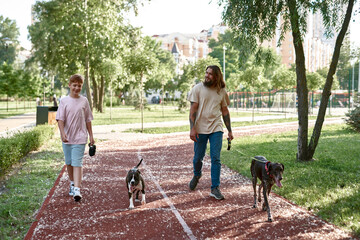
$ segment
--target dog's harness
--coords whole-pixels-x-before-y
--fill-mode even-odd
[[[265,168],[267,175],[269,175],[270,178],[274,178],[273,175],[270,174],[268,166],[271,162],[269,161],[265,161],[255,158],[253,158],[253,160],[263,163],[265,163]]]
[[[273,175],[271,175],[268,169],[268,165],[272,162],[268,161],[265,163],[265,169],[267,174],[268,174],[270,178],[274,178]]]

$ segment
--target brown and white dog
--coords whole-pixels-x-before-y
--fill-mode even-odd
[[[133,209],[134,208],[133,197],[136,193],[136,197],[135,201],[139,201],[138,196],[139,198],[139,193],[141,190],[142,196],[141,204],[143,205],[146,203],[145,196],[145,184],[140,172],[138,168],[144,159],[141,159],[137,166],[131,169],[127,174],[126,180],[126,184],[128,191],[129,200],[130,202],[129,209]]]
[[[264,200],[263,207],[263,211],[267,211],[268,215],[268,221],[272,223],[272,218],[268,201],[268,197],[270,193],[272,187],[275,182],[278,187],[282,187],[281,180],[283,179],[282,176],[284,169],[284,165],[280,163],[273,163],[269,161],[263,156],[255,156],[252,160],[251,166],[250,171],[251,169],[252,180],[254,192],[254,203],[253,208],[257,208],[256,197],[256,190],[257,178],[261,179],[261,183],[258,190],[258,201],[261,202],[261,196],[260,192],[263,187],[263,194]]]

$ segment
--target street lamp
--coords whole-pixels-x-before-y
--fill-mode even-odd
[[[352,89],[352,101],[349,103],[351,103],[351,107],[352,109],[354,105],[355,95],[354,80],[355,65],[356,59],[355,57],[355,59],[351,59],[350,62],[350,63],[352,67],[352,87],[351,85]]]
[[[8,47],[12,42],[10,38],[6,37],[2,38],[0,38],[0,41],[4,43],[5,47],[5,53],[4,62],[7,62],[7,55]]]
[[[225,52],[227,49],[225,45],[223,45],[223,68],[224,82],[226,80],[225,73]]]

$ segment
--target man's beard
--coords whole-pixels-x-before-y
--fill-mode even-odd
[[[214,81],[212,80],[208,81],[204,80],[203,84],[207,87],[212,87],[214,85]]]

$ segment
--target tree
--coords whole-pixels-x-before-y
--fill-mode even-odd
[[[245,63],[247,59],[242,59],[243,55],[241,53],[241,49],[239,49],[237,45],[233,42],[234,37],[233,33],[228,29],[224,34],[219,34],[218,40],[213,39],[213,38],[209,40],[209,48],[213,50],[208,55],[219,60],[219,63],[222,69],[224,65],[224,51],[223,47],[226,47],[225,56],[225,67],[226,69],[224,79],[228,79],[231,73],[235,72],[241,67],[241,63]],[[224,69],[221,70],[224,72]]]
[[[154,46],[156,46],[155,41],[149,37],[146,37],[137,42],[137,45],[130,51],[128,56],[124,58],[125,66],[129,73],[134,79],[134,81],[139,88],[139,102],[141,114],[141,131],[143,131],[143,123],[144,119],[143,112],[144,88],[144,82],[146,81],[146,77],[151,76],[152,70],[157,68],[159,64],[159,60],[156,57],[154,50]]]
[[[175,72],[176,66],[175,60],[172,54],[168,51],[161,48],[161,43],[154,41],[151,42],[154,44],[153,49],[154,54],[155,52],[155,57],[158,59],[159,63],[157,67],[153,69],[152,73],[147,79],[145,86],[145,90],[161,90],[163,102],[161,101],[162,106],[164,103],[164,97],[165,91],[173,91],[176,89],[171,89],[172,84],[171,83],[175,76]]]
[[[177,78],[177,83],[178,89],[181,93],[181,95],[179,101],[179,110],[183,112],[188,105],[187,97],[189,92],[193,86],[203,80],[205,76],[206,67],[210,65],[216,65],[220,66],[218,60],[214,58],[210,57],[206,57],[208,58],[203,58],[192,64],[185,65],[183,69],[183,74]]]
[[[256,103],[255,94],[256,91],[267,90],[270,88],[270,82],[264,75],[264,68],[253,64],[252,64],[250,60],[245,68],[245,70],[240,73],[240,83],[242,83],[244,87],[252,92],[253,96],[252,101],[252,121],[254,121],[255,103]]]
[[[104,86],[106,76],[97,73],[97,70],[105,59],[109,59],[113,60],[118,58],[124,50],[124,46],[129,42],[128,38],[133,34],[133,28],[129,27],[124,23],[123,12],[136,7],[137,0],[112,0],[108,1],[94,0],[72,1],[74,0],[52,0],[48,1],[37,2],[34,6],[34,14],[35,22],[29,29],[30,37],[33,44],[34,54],[35,59],[39,62],[44,70],[60,77],[66,85],[69,76],[80,71],[84,72],[85,80],[84,84],[91,109],[93,107],[90,88],[90,73],[93,84],[97,83],[95,78],[99,75],[100,81],[100,88]],[[97,93],[102,94],[97,87]]]
[[[15,96],[17,93],[18,88],[20,84],[19,83],[19,77],[16,73],[16,71],[13,67],[13,66],[6,63],[5,63],[1,65],[0,66],[0,94],[4,94],[7,96],[7,112],[8,110],[8,103],[9,99],[8,98],[11,97]]]
[[[18,38],[20,34],[19,35],[19,30],[17,26],[15,21],[8,18],[4,18],[4,17],[0,15],[0,65],[1,65],[5,62],[9,63],[7,64],[12,64],[15,60],[17,54]]]
[[[235,32],[240,45],[243,42],[249,45],[251,50],[255,51],[257,45],[265,40],[270,40],[275,34],[276,29],[280,31],[279,45],[284,37],[284,33],[291,30],[296,58],[297,93],[298,99],[298,120],[299,124],[298,137],[297,159],[301,161],[307,161],[312,160],[320,135],[325,115],[331,88],[339,57],[341,46],[349,24],[354,3],[354,0],[350,0],[346,2],[336,1],[327,2],[323,1],[311,1],[281,0],[276,2],[270,1],[257,1],[253,2],[245,0],[232,0],[228,1],[220,0],[219,3],[224,3],[225,7],[223,15],[225,21]],[[319,111],[313,132],[310,142],[308,142],[308,89],[306,76],[304,50],[303,47],[303,37],[306,31],[306,19],[309,12],[319,12],[322,14],[324,24],[327,28],[329,33],[335,29],[340,29],[336,41],[332,59],[329,69],[324,87]],[[347,3],[347,7],[345,14],[340,9]],[[280,16],[283,21],[280,27],[278,24],[278,20]]]
[[[351,86],[349,86],[349,69],[351,69],[352,68],[351,63],[351,59],[355,59],[358,56],[360,56],[360,48],[352,48],[351,49],[349,36],[347,35],[342,46],[339,58],[339,61],[336,73],[337,78],[341,89],[347,90],[351,88]]]

